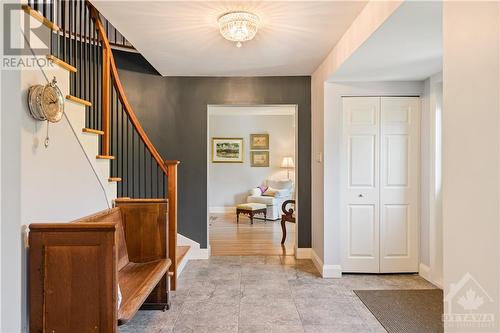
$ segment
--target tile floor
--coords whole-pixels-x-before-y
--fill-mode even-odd
[[[228,256],[188,262],[180,277],[178,290],[172,294],[172,308],[166,312],[156,311],[141,311],[126,325],[120,327],[120,333],[137,332],[206,332],[214,333],[237,332],[284,332],[288,333],[303,332],[386,332],[383,328],[352,291],[358,289],[403,289],[436,288],[417,275],[345,275],[340,279],[321,279],[311,260],[297,260],[293,257],[267,256]]]

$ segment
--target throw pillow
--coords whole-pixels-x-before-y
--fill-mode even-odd
[[[262,196],[268,189],[268,187],[266,186],[260,185],[262,186],[258,186],[258,188],[260,189]]]

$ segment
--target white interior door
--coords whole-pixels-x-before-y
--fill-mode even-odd
[[[376,97],[352,98],[345,97],[343,101],[344,132],[343,136],[344,158],[342,178],[344,185],[341,219],[346,222],[342,224],[343,243],[342,248],[342,267],[344,272],[379,272],[379,136],[380,98]]]
[[[381,175],[380,190],[380,271],[384,273],[395,272],[418,272],[419,210],[419,188],[420,120],[419,108],[420,101],[418,97],[381,97],[381,110],[380,131],[381,135],[380,164]]]
[[[342,178],[343,198],[341,214],[342,250],[342,268],[344,272],[384,273],[389,272],[418,272],[419,192],[419,98],[411,97],[344,97],[343,102],[343,129]]]

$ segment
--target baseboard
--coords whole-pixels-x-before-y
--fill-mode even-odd
[[[230,207],[222,206],[224,207],[219,207],[213,206],[215,207],[209,207],[209,213],[233,213],[237,210],[236,209],[235,207]]]
[[[186,245],[190,246],[190,249],[186,255],[186,263],[188,260],[207,259],[208,259],[210,255],[210,250],[209,248],[205,249],[200,248],[200,244],[178,233],[177,236],[177,245]]]
[[[295,254],[296,259],[311,259],[311,253],[312,249],[310,248],[297,248],[296,251],[296,256]]]
[[[323,278],[341,278],[342,276],[342,270],[340,265],[324,265],[324,263],[323,262],[315,252],[314,249],[311,249],[311,258],[315,266]]]
[[[431,278],[431,272],[430,267],[422,263],[420,263],[419,268],[419,275],[426,280],[432,283]]]
[[[419,266],[419,276],[438,287],[442,289],[443,287],[443,285],[442,280],[435,280],[432,278],[431,269],[430,267],[422,263],[420,263]]]
[[[431,283],[433,283],[433,284],[441,289],[445,289],[443,287],[443,283],[442,279],[438,279],[440,280],[437,280]]]
[[[192,259],[209,259],[210,255],[210,247],[206,248],[208,249],[199,249],[198,253],[196,257]]]

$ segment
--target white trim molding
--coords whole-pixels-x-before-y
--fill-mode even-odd
[[[296,249],[296,253],[295,255],[296,259],[311,259],[311,253],[312,249],[310,248],[298,248]]]
[[[209,213],[220,213],[224,214],[227,213],[235,213],[236,209],[236,207],[228,207],[222,206],[224,207],[220,207],[212,206],[214,207],[209,207]]]
[[[208,259],[210,255],[210,248],[204,249],[200,248],[200,244],[178,233],[177,236],[177,245],[182,246],[182,245],[186,245],[190,246],[190,248],[186,256],[187,260],[195,259],[193,260],[202,259]]]
[[[432,283],[431,278],[431,271],[430,267],[422,263],[420,263],[419,268],[419,275],[426,280]]]
[[[315,266],[323,278],[341,278],[342,276],[342,269],[340,265],[324,265],[323,262],[315,252],[314,249],[311,249],[311,258]]]
[[[443,285],[442,280],[438,280],[432,275],[432,271],[431,267],[426,265],[422,263],[420,263],[419,268],[419,276],[423,278],[429,282],[442,289]]]
[[[190,247],[185,257],[181,262],[177,270],[177,276],[178,278],[189,260],[193,260],[208,259],[210,255],[210,248],[204,249],[200,249],[200,244],[178,233],[177,236],[177,245],[180,246],[186,245]]]

